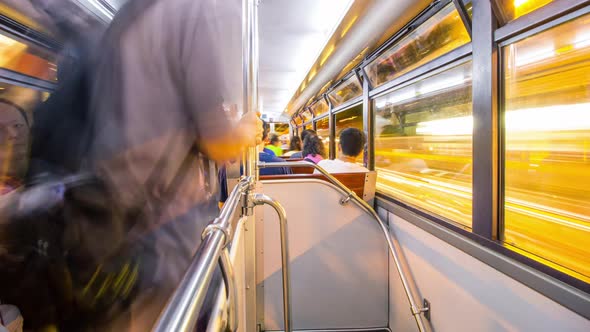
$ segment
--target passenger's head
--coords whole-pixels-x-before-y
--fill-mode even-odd
[[[339,136],[339,149],[343,155],[353,157],[357,157],[362,152],[365,142],[365,138],[363,133],[359,129],[353,128],[347,128],[342,131]]]
[[[5,99],[0,99],[0,176],[17,177],[21,177],[25,172],[28,159],[28,153],[30,137],[29,126],[29,122],[26,112],[19,106]]]
[[[307,130],[303,130],[301,134],[301,140],[304,141],[307,136],[311,134],[316,135],[316,133],[315,131],[310,129],[305,129]]]
[[[311,135],[307,135],[303,143],[303,148],[302,153],[303,157],[310,155],[319,155],[326,159],[326,156],[323,143],[317,135],[313,134]]]
[[[262,123],[263,133],[262,140],[264,143],[267,139],[270,131],[270,126],[266,121],[262,120],[261,119]]]
[[[289,150],[292,151],[301,151],[302,147],[302,142],[300,137],[298,136],[293,136],[290,141],[290,145]]]
[[[280,140],[278,135],[274,133],[273,132],[270,136],[269,143],[272,145],[276,146],[280,146]]]

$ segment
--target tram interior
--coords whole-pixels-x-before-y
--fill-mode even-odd
[[[310,331],[354,332],[375,331],[590,331],[590,2],[557,0],[402,0],[341,1],[235,0],[243,14],[245,39],[242,46],[255,40],[243,57],[249,62],[259,62],[260,74],[245,70],[246,85],[256,90],[245,95],[258,109],[281,140],[281,149],[288,150],[290,138],[312,128],[323,142],[327,160],[340,158],[339,135],[346,128],[360,129],[368,140],[355,162],[368,168],[368,175],[294,174],[276,177],[241,176],[239,169],[227,169],[229,197],[170,301],[153,320],[153,331],[194,331],[197,316],[208,313],[207,331]],[[23,184],[19,180],[28,166],[29,132],[35,107],[45,101],[59,82],[57,75],[58,51],[50,46],[56,35],[28,1],[4,1],[0,1],[0,116],[3,139],[12,133],[17,141],[0,144],[1,176],[0,195],[9,193]],[[72,1],[91,18],[106,26],[125,1]],[[285,158],[283,163],[261,163],[257,167],[318,167]],[[14,26],[27,28],[28,35],[14,33]],[[305,58],[307,62],[295,68],[294,61]],[[206,294],[216,300],[202,304]],[[223,277],[213,277],[214,271],[223,271]]]

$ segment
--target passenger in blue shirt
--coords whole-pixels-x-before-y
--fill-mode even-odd
[[[259,161],[267,163],[278,162],[284,162],[285,160],[281,158],[277,157],[270,150],[270,153],[265,151],[264,142],[268,136],[270,130],[270,126],[265,122],[263,120],[263,135],[262,142],[258,149],[260,150],[259,155]],[[220,184],[220,202],[223,203],[225,202],[228,196],[227,180],[226,171],[225,167],[221,167],[218,173],[218,177]],[[292,170],[288,167],[275,167],[271,168],[260,168],[260,175],[273,175],[292,174]],[[240,171],[243,175],[243,170],[241,166]]]

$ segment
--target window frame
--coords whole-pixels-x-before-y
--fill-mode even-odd
[[[46,49],[57,54],[63,45],[43,34],[31,29],[24,25],[0,14],[0,32],[10,38],[23,43]],[[3,82],[17,85],[42,91],[50,92],[55,90],[58,85],[54,82],[48,81],[5,68],[0,68],[0,80]]]
[[[478,23],[472,26],[471,42],[420,66],[376,88],[372,87],[363,68],[414,28],[429,18],[453,0],[432,3],[385,43],[352,70],[362,77],[363,91],[362,100],[365,132],[374,140],[373,101],[380,96],[470,59],[474,61],[474,67],[479,65],[472,78],[474,121],[491,120],[485,122],[484,130],[474,129],[472,159],[482,161],[473,165],[473,193],[483,188],[486,193],[473,196],[473,228],[477,223],[479,228],[470,231],[421,209],[410,206],[383,193],[376,193],[376,205],[408,217],[408,221],[524,284],[586,318],[590,319],[590,284],[552,268],[506,247],[499,241],[502,229],[503,194],[504,190],[503,173],[504,146],[501,119],[503,112],[502,59],[499,48],[589,13],[590,1],[586,0],[559,1],[551,3],[501,26],[493,0],[472,0],[473,16]],[[328,98],[331,134],[335,136],[335,114],[353,106],[360,101],[354,100],[334,108]],[[374,147],[369,138],[368,143],[370,154],[366,165],[374,164]],[[475,211],[481,207],[483,212],[476,215]]]

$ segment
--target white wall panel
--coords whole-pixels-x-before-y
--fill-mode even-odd
[[[420,291],[432,304],[432,321],[435,331],[440,332],[478,331],[485,332],[512,331],[561,332],[590,331],[590,321],[526,286],[419,228],[394,214],[389,214],[389,221],[393,231],[400,241]],[[392,331],[413,331],[414,324],[407,308],[407,301],[401,292],[395,270],[390,268],[392,284],[392,302],[390,306],[390,318]]]

